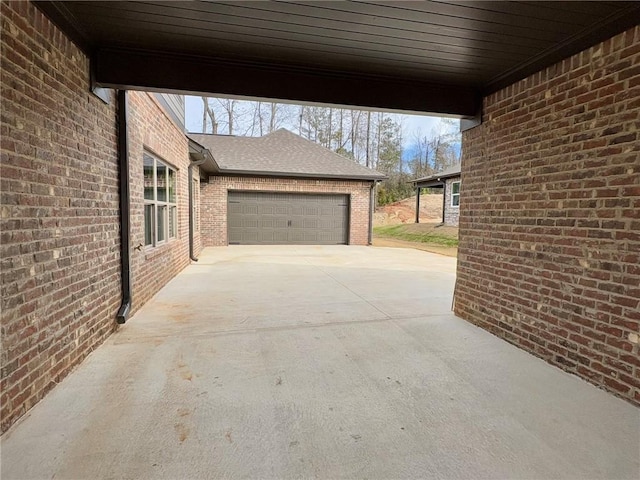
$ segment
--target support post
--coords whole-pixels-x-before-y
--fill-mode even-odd
[[[420,213],[420,196],[421,188],[417,186],[416,187],[416,213],[415,222],[416,224],[420,223],[419,219]]]
[[[446,200],[446,179],[443,183],[443,199],[442,218],[442,223],[444,226],[445,222]]]

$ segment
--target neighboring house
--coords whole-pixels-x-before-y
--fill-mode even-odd
[[[204,146],[211,154],[209,160],[200,167],[208,176],[208,180],[202,182],[200,196],[202,241],[204,246],[215,246],[233,244],[335,244],[368,245],[371,240],[372,212],[375,181],[384,180],[385,176],[284,129],[259,137],[202,134],[188,134],[193,147]]]
[[[411,181],[416,186],[416,212],[419,212],[420,204],[420,193],[422,188],[432,188],[443,189],[443,210],[442,218],[443,224],[451,226],[458,226],[459,221],[461,177],[461,165],[457,164],[438,173]],[[419,217],[416,213],[416,223],[419,223]]]

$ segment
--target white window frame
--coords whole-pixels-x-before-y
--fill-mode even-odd
[[[178,196],[177,187],[177,170],[154,154],[145,150],[143,154],[143,161],[144,221],[144,246],[150,248],[158,246],[177,238],[178,230],[177,201]],[[158,185],[158,171],[160,167],[165,167],[167,180],[165,186]],[[145,165],[147,161],[152,161],[152,177],[145,176]],[[147,198],[147,188],[152,188],[152,198]],[[159,197],[158,192],[164,190],[164,200]],[[163,225],[162,232],[158,227],[159,223]],[[173,199],[171,199],[171,191],[173,191]],[[171,190],[171,183],[173,183],[173,190]]]
[[[459,208],[460,202],[460,187],[461,181],[456,181],[451,183],[451,207],[455,208]],[[454,191],[454,185],[458,184],[458,191],[456,194]],[[455,200],[457,198],[458,203],[456,205]]]

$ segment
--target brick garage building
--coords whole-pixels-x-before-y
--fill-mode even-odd
[[[207,181],[201,184],[200,202],[201,206],[200,220],[203,246],[235,244],[338,244],[365,245],[370,244],[374,186],[376,181],[385,178],[382,174],[357,164],[317,144],[282,129],[261,137],[244,137],[190,134],[190,138],[209,149],[213,157]]]

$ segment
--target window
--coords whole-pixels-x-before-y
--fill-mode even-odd
[[[452,182],[451,207],[459,207],[460,201],[460,187],[461,181],[456,181],[458,182]]]
[[[144,212],[145,246],[154,246],[177,236],[177,217],[176,192],[177,174],[175,170],[151,154],[144,152],[143,157],[144,192]]]

